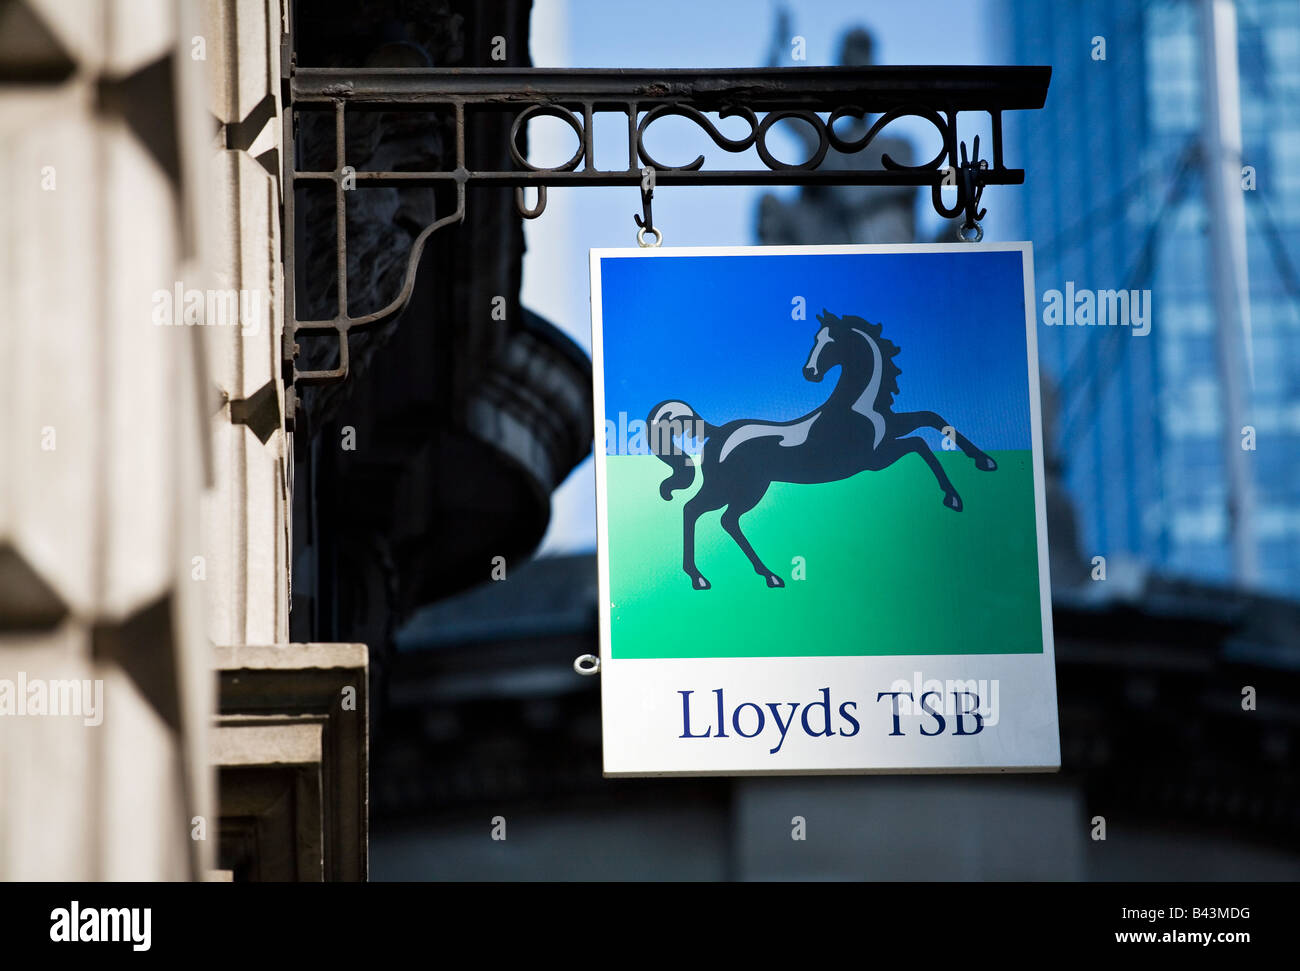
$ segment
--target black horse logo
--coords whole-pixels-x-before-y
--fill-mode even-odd
[[[696,589],[708,589],[711,583],[697,570],[694,553],[695,524],[701,514],[726,506],[720,522],[770,587],[784,587],[784,581],[763,564],[740,528],[740,517],[758,504],[773,481],[810,484],[841,480],[866,470],[882,470],[910,453],[916,453],[928,464],[944,493],[943,505],[960,513],[962,501],[928,444],[920,437],[904,437],[924,426],[948,433],[979,470],[994,471],[997,464],[933,411],[892,413],[900,370],[892,360],[901,349],[882,336],[881,326],[850,315],[840,318],[823,310],[814,343],[803,369],[805,379],[819,383],[834,365],[842,368],[835,389],[822,406],[802,417],[786,422],[737,419],[719,427],[705,421],[687,404],[678,400],[663,401],[649,413],[647,428],[651,450],[673,470],[660,486],[662,498],[670,500],[674,491],[691,486],[695,477],[693,457],[675,444],[677,438],[705,439],[701,457],[704,483],[683,508],[684,568]]]

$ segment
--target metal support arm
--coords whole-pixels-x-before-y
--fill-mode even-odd
[[[984,186],[1023,184],[1024,171],[1003,165],[1002,112],[1043,107],[1052,69],[1048,67],[834,67],[716,70],[374,69],[297,68],[288,57],[285,77],[284,226],[286,281],[285,375],[288,384],[326,384],[345,380],[349,368],[348,335],[395,318],[409,302],[421,250],[433,231],[464,218],[467,187],[514,187],[519,215],[535,219],[545,208],[547,187],[573,185],[641,185],[644,167],[653,169],[653,185],[807,185],[930,186],[934,210],[948,218],[964,215],[966,229],[976,228]],[[355,316],[348,313],[346,215],[349,195],[368,187],[455,187],[456,209],[427,226],[413,242],[400,292],[389,305]],[[428,112],[431,124],[452,125],[454,165],[409,171],[354,169],[346,160],[346,125],[355,112]],[[299,321],[295,307],[295,228],[293,211],[296,189],[312,184],[333,186],[336,206],[337,314],[332,319]],[[707,170],[703,154],[683,165],[666,165],[651,156],[644,143],[648,127],[669,114],[691,120],[723,153],[740,154],[754,149],[763,167]],[[918,165],[903,165],[882,154],[879,168],[824,167],[830,149],[847,156],[862,154],[885,127],[904,116],[930,122],[942,140],[938,154]],[[578,145],[572,157],[553,168],[532,165],[518,147],[519,133],[535,117],[557,117],[574,131]],[[475,120],[490,112],[514,113],[508,148],[515,168],[503,171],[474,169],[467,164],[467,143],[474,144]],[[332,112],[336,150],[333,170],[299,169],[294,142],[298,119],[306,112]],[[772,126],[790,118],[810,126],[817,141],[810,157],[789,164],[774,157],[766,142]],[[627,149],[610,167],[598,167],[593,136],[593,117],[602,111],[626,118]],[[299,371],[295,364],[299,335],[334,335],[339,347],[339,364],[333,369]],[[992,159],[980,161],[977,139],[969,159],[956,122],[961,111],[986,112],[991,122]],[[708,116],[742,119],[746,130],[736,138],[724,134]],[[869,116],[878,116],[862,134],[844,134],[843,119],[859,119],[861,129]],[[522,190],[531,185],[539,190],[535,207],[525,207]],[[955,204],[946,207],[940,195],[942,186],[956,186]]]

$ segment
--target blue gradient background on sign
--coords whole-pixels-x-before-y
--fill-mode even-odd
[[[902,370],[894,411],[936,410],[984,450],[1030,449],[1031,438],[1022,257],[1020,251],[941,253],[601,257],[601,277],[606,420],[645,418],[655,404],[670,397],[685,400],[707,421],[720,425],[735,418],[795,419],[826,400],[839,376],[838,367],[820,384],[805,381],[801,372],[819,326],[815,316],[824,308],[838,315],[855,315],[884,326],[884,335],[902,348],[895,360]],[[792,297],[807,298],[807,321],[791,320]],[[939,434],[922,431],[935,445]]]

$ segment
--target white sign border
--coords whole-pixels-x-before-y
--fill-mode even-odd
[[[984,774],[1006,772],[1055,772],[1060,770],[1059,728],[1046,509],[1046,495],[1037,340],[1037,322],[1032,241],[838,245],[590,248],[591,355],[593,374],[593,432],[596,492],[598,584],[603,765],[605,778],[921,774]],[[616,665],[669,664],[669,659],[612,659],[606,466],[602,296],[600,262],[604,258],[665,258],[717,256],[967,253],[974,252],[1019,252],[1022,258],[1032,451],[1043,648],[1042,655],[894,655],[874,657],[826,658],[807,656],[783,658],[670,659],[679,663],[699,665],[710,660],[733,665],[740,659],[757,668],[771,661],[874,661],[887,660],[909,668],[934,667],[939,659],[1025,659],[1045,667],[1045,687],[1050,689],[1051,749],[1033,753],[1026,760],[1004,759],[1003,764],[953,765],[948,764],[755,768],[751,767],[669,769],[610,767],[611,672]]]

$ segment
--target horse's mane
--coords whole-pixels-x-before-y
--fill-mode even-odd
[[[860,317],[850,316],[839,318],[824,310],[818,317],[819,321],[826,323],[836,320],[851,327],[862,329],[875,340],[881,353],[883,371],[878,393],[873,405],[880,411],[886,411],[892,408],[893,396],[899,392],[897,380],[901,370],[893,360],[902,349],[883,336],[881,324],[873,324]]]

